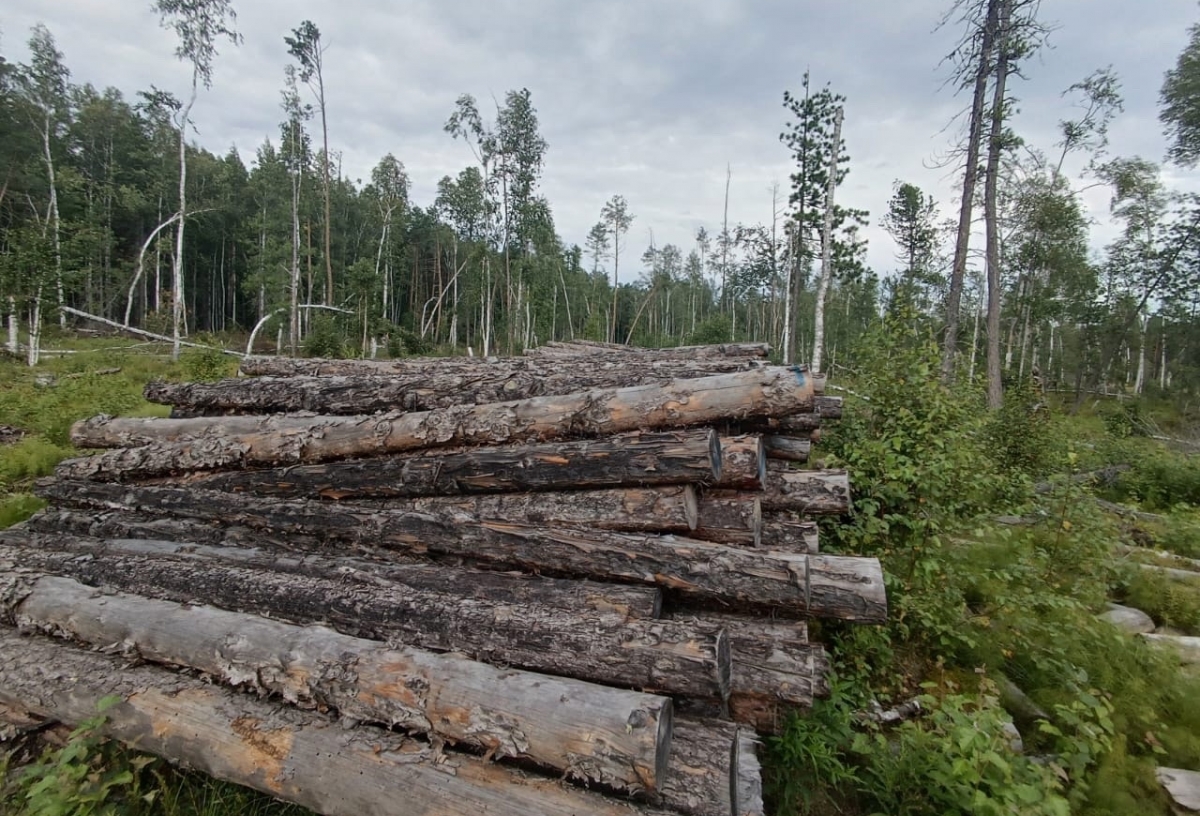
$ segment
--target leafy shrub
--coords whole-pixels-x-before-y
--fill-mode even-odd
[[[61,460],[71,455],[71,450],[48,441],[40,436],[27,436],[15,444],[0,447],[0,485],[49,475]]]
[[[305,356],[312,357],[335,359],[342,359],[352,356],[346,342],[345,334],[339,327],[336,319],[322,315],[314,316],[308,335],[303,339],[303,351]]]
[[[43,499],[27,493],[18,493],[0,496],[0,529],[5,529],[26,520],[44,507],[46,503]]]
[[[418,356],[431,354],[433,350],[432,344],[414,332],[402,327],[393,327],[389,332],[387,352],[390,357],[397,358],[408,356]]]
[[[684,345],[697,345],[729,343],[733,329],[731,318],[727,315],[722,314],[711,316],[702,320],[688,336]]]
[[[991,416],[986,433],[989,454],[1001,473],[1012,479],[1023,477],[1039,480],[1062,468],[1066,454],[1062,433],[1058,432],[1047,404],[1026,379],[1011,385],[1006,392],[1002,408]]]
[[[236,372],[237,366],[236,358],[221,351],[218,347],[215,338],[203,336],[195,342],[214,346],[209,348],[189,348],[181,352],[179,360],[180,373],[185,381],[210,382],[233,376]]]

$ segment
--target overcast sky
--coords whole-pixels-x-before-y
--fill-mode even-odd
[[[958,135],[951,119],[967,102],[946,88],[947,68],[938,64],[960,32],[937,28],[950,0],[617,0],[570,2],[563,0],[369,0],[234,0],[244,45],[221,48],[211,92],[203,94],[194,111],[199,143],[218,153],[235,145],[248,163],[265,137],[277,135],[283,68],[289,58],[282,38],[303,19],[313,19],[324,36],[331,147],[342,152],[345,174],[368,179],[371,167],[388,151],[404,162],[412,180],[414,204],[430,205],[439,179],[472,163],[468,148],[442,131],[460,93],[474,94],[485,112],[510,89],[529,88],[549,147],[542,184],[564,240],[581,244],[607,198],[622,193],[635,216],[626,263],[637,258],[651,240],[691,248],[696,227],[720,230],[727,165],[731,168],[730,223],[766,223],[771,217],[771,184],[787,193],[789,161],[778,137],[786,117],[781,105],[784,89],[798,89],[804,71],[847,97],[844,129],[852,170],[839,195],[845,204],[871,211],[869,262],[880,273],[894,268],[894,245],[877,224],[897,178],[917,184],[938,196],[943,216],[953,214],[955,172],[935,166]],[[1040,16],[1058,28],[1014,89],[1021,103],[1016,128],[1032,146],[1052,149],[1058,120],[1073,115],[1060,92],[1097,68],[1112,65],[1122,82],[1127,109],[1112,128],[1110,153],[1162,160],[1165,144],[1157,118],[1158,89],[1200,16],[1196,0],[1045,0]],[[152,84],[183,95],[191,72],[174,58],[175,35],[160,28],[148,0],[9,0],[0,14],[1,52],[13,61],[25,61],[29,27],[43,21],[54,35],[76,82],[118,87],[129,97]],[[1098,189],[1084,197],[1094,217],[1104,219],[1108,196]],[[1102,225],[1092,236],[1099,246],[1111,231]],[[1180,185],[1192,186],[1191,174],[1177,174]]]

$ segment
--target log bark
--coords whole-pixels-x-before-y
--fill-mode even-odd
[[[17,627],[70,638],[94,648],[117,648],[124,656],[195,669],[226,684],[280,697],[304,708],[333,708],[343,717],[440,737],[503,757],[524,758],[579,779],[637,792],[656,789],[666,771],[672,720],[671,699],[533,673],[496,668],[452,654],[438,654],[410,648],[390,648],[378,642],[346,636],[321,626],[301,627],[204,606],[188,606],[121,593],[103,593],[66,578],[42,576],[20,569],[0,574],[0,616],[16,622]]]
[[[228,469],[257,465],[307,463],[462,444],[494,444],[528,442],[707,424],[729,416],[769,416],[789,413],[813,395],[815,379],[794,369],[775,367],[752,371],[620,389],[598,390],[563,396],[417,412],[345,417],[282,415],[278,416],[181,419],[96,418],[78,423],[72,429],[72,441],[82,448],[122,447],[141,444],[145,447],[106,453],[65,466],[65,471],[77,476],[136,471],[145,475],[174,473],[191,470]]]
[[[533,357],[567,358],[584,357],[602,359],[606,357],[615,357],[641,359],[711,359],[734,358],[766,358],[770,352],[770,345],[766,343],[738,343],[699,345],[655,349],[626,346],[613,348],[613,344],[600,345],[579,341],[562,342],[553,341],[526,350],[525,355]]]
[[[722,466],[719,440],[710,428],[660,433],[630,433],[607,438],[511,447],[482,448],[414,456],[392,456],[252,471],[194,475],[172,480],[203,488],[244,492],[262,496],[336,499],[391,498],[556,490],[713,483],[719,479]]]
[[[863,609],[876,609],[884,591],[877,560],[827,556],[796,556],[722,545],[680,537],[549,528],[499,521],[472,523],[424,514],[376,511],[342,503],[257,499],[224,492],[50,480],[39,483],[37,492],[65,506],[91,507],[103,510],[123,509],[265,529],[278,533],[307,535],[320,542],[326,551],[344,552],[347,545],[394,548],[406,553],[454,556],[523,569],[630,583],[655,584],[691,595],[740,606],[776,608],[798,614],[840,617],[847,612],[857,620]],[[859,580],[843,581],[846,570],[859,574]],[[823,586],[828,570],[833,584]]]
[[[228,379],[215,382],[173,383],[158,381],[147,384],[144,393],[148,401],[174,406],[173,417],[185,417],[302,412],[337,415],[367,414],[384,411],[422,411],[462,405],[485,404],[555,395],[563,395],[603,388],[628,387],[683,378],[697,378],[758,367],[743,359],[644,359],[626,357],[589,359],[586,365],[564,366],[560,360],[517,359],[489,362],[474,360],[444,360],[401,368],[402,362],[342,361],[323,363],[319,371],[347,370],[339,376],[306,376],[295,371],[274,376]],[[300,367],[308,361],[275,360],[271,367]]]
[[[389,499],[371,504],[379,509],[390,512],[424,513],[472,521],[497,520],[614,531],[688,533],[697,528],[699,512],[696,492],[689,484],[653,488],[625,488],[532,493],[519,493],[467,496],[443,496],[407,499]]]
[[[61,519],[53,519],[51,525],[27,527],[44,535],[27,537],[39,546],[102,558],[109,556],[164,557],[204,563],[220,562],[249,568],[319,578],[333,578],[367,588],[381,586],[400,591],[430,592],[495,604],[533,605],[613,618],[620,622],[632,619],[653,619],[661,616],[662,596],[658,588],[544,577],[507,572],[494,572],[441,564],[415,563],[400,564],[363,557],[326,557],[318,555],[284,552],[251,546],[189,543],[187,539],[128,538],[129,533],[156,535],[161,528],[140,529],[128,526],[116,530],[87,532],[86,525],[60,524]]]
[[[709,483],[716,488],[739,490],[762,490],[766,481],[766,453],[761,435],[720,436],[721,471],[716,481]]]
[[[818,529],[815,522],[802,519],[798,512],[786,510],[763,511],[762,518],[761,546],[766,549],[779,552],[815,554],[819,552],[818,539]]]
[[[811,449],[811,439],[777,434],[769,434],[762,437],[766,456],[770,459],[804,463],[809,460]]]
[[[747,729],[726,721],[677,719],[672,746],[672,760],[662,788],[663,803],[688,816],[761,816],[763,812],[761,770],[757,757],[757,738]]]
[[[703,493],[700,499],[697,525],[692,535],[698,539],[733,545],[756,547],[760,545],[762,514],[760,501],[757,494],[742,491],[708,490]]]
[[[762,498],[763,511],[789,510],[807,514],[843,514],[850,511],[850,489],[848,473],[843,470],[813,470],[769,469],[766,483]]]
[[[535,813],[551,816],[622,816],[646,810],[456,752],[443,750],[383,729],[364,726],[348,730],[329,716],[275,704],[157,667],[129,666],[122,659],[0,630],[0,701],[74,725],[95,717],[100,700],[115,695],[121,701],[104,711],[103,734],[214,777],[253,788],[330,816],[444,816],[467,813],[525,816]]]
[[[728,697],[730,657],[724,629],[664,621],[617,621],[613,617],[544,607],[497,603],[436,592],[421,592],[405,587],[372,586],[204,562],[127,556],[94,558],[39,548],[36,541],[22,540],[4,532],[0,536],[0,562],[70,578],[92,586],[105,587],[161,600],[209,605],[301,625],[321,623],[348,635],[440,651],[458,651],[483,662],[623,687],[685,695]]]
[[[844,405],[844,398],[836,396],[829,396],[821,394],[814,401],[816,411],[823,420],[834,420],[842,418]]]

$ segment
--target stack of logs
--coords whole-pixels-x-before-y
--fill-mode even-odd
[[[845,472],[797,468],[840,401],[823,396],[823,381],[800,368],[767,366],[764,345],[657,350],[564,342],[531,350],[524,358],[373,361],[246,359],[240,378],[214,383],[150,384],[147,398],[173,407],[171,418],[91,418],[72,429],[75,445],[106,451],[66,462],[37,488],[51,506],[0,540],[0,708],[73,724],[94,715],[98,701],[114,693],[122,701],[106,711],[108,733],[137,747],[325,813],[752,814],[763,811],[756,745],[793,708],[804,708],[827,689],[825,651],[807,638],[810,616],[879,623],[887,615],[882,575],[874,559],[819,554],[813,514],[846,512],[850,489]]]

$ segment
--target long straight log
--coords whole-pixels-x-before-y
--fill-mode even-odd
[[[850,487],[848,473],[843,470],[801,470],[768,468],[768,474],[762,497],[763,511],[790,510],[807,514],[843,514],[850,511]]]
[[[673,738],[671,767],[664,779],[662,791],[664,803],[687,816],[763,816],[761,769],[756,754],[757,738],[749,729],[728,722],[679,718],[676,722]]]
[[[434,553],[542,572],[553,572],[625,582],[655,584],[687,594],[744,606],[782,609],[793,614],[858,618],[885,613],[882,578],[877,560],[829,556],[796,556],[728,546],[679,537],[552,528],[497,521],[469,522],[424,514],[376,511],[344,503],[258,499],[223,492],[50,480],[38,483],[37,492],[63,505],[130,510],[206,520],[311,536],[331,551],[344,550],[347,543],[394,548],[411,553]],[[849,572],[859,576],[852,581],[843,580]]]
[[[702,425],[728,416],[782,416],[805,407],[823,386],[823,380],[794,367],[766,367],[756,370],[619,388],[596,389],[572,394],[408,413],[392,412],[368,416],[245,416],[181,419],[97,417],[74,424],[71,441],[83,448],[107,448],[154,443],[187,442],[202,462],[207,457],[238,453],[245,464],[316,461],[461,444],[494,444],[605,435],[626,431]]]
[[[321,626],[300,627],[207,606],[184,605],[121,593],[100,593],[73,580],[18,571],[0,573],[0,616],[15,621],[18,627],[68,637],[98,649],[118,643],[127,656],[200,670],[224,683],[278,696],[306,708],[333,707],[343,717],[434,735],[504,757],[525,758],[576,778],[634,791],[655,790],[666,772],[672,719],[671,699],[538,674],[493,667],[452,654],[438,654],[346,636]]]
[[[512,447],[481,448],[412,456],[399,455],[261,470],[184,476],[181,482],[202,488],[244,492],[262,496],[344,499],[387,498],[686,484],[711,484],[721,475],[721,447],[715,432],[708,428],[656,433],[631,433],[606,438]]]
[[[158,667],[130,665],[118,658],[0,629],[0,701],[73,725],[95,718],[100,700],[116,695],[120,702],[104,711],[101,731],[110,737],[217,778],[253,788],[330,816],[445,816],[452,813],[485,813],[497,816],[585,816],[620,816],[649,811],[463,754],[439,749],[383,729],[363,726],[348,730],[328,715],[281,706]]]
[[[762,513],[758,494],[742,491],[708,490],[703,493],[699,501],[698,521],[692,536],[698,539],[733,545],[756,547],[760,544]]]
[[[716,481],[709,483],[718,488],[737,490],[762,490],[766,482],[767,466],[766,450],[761,435],[741,435],[737,436],[721,436],[719,440],[721,461],[721,472]]]
[[[787,510],[763,511],[762,518],[761,546],[767,549],[780,552],[813,554],[819,552],[818,537],[818,528],[815,522],[803,519],[798,512]]]
[[[771,459],[795,462],[807,462],[811,452],[811,439],[777,434],[766,434],[763,439],[766,456]]]
[[[161,381],[150,382],[143,391],[148,401],[174,406],[173,417],[185,417],[302,412],[337,415],[368,414],[383,411],[422,411],[462,405],[486,404],[553,395],[563,395],[603,388],[625,387],[748,370],[755,365],[743,359],[680,359],[650,360],[625,358],[588,360],[587,365],[563,366],[559,361],[524,359],[485,362],[441,361],[413,366],[411,370],[392,370],[401,363],[379,363],[375,361],[343,361],[323,367],[372,366],[361,373],[337,376],[305,376],[294,374],[269,377],[237,378],[211,382],[173,383]]]
[[[662,610],[662,594],[656,587],[604,583],[503,572],[493,572],[439,564],[390,562],[359,557],[330,557],[257,548],[251,538],[237,546],[195,543],[176,539],[144,538],[161,534],[162,528],[125,525],[109,530],[74,523],[71,511],[57,511],[46,525],[27,525],[19,531],[29,543],[51,550],[61,550],[102,558],[112,556],[159,556],[203,563],[222,562],[237,566],[319,578],[334,578],[366,587],[381,586],[400,591],[408,590],[441,594],[495,604],[534,605],[625,620],[658,618]],[[28,530],[42,535],[25,535]],[[141,538],[128,536],[136,532]]]
[[[618,531],[688,533],[697,527],[699,511],[695,489],[688,484],[653,488],[620,488],[600,490],[500,494],[468,496],[443,496],[408,499],[390,499],[372,504],[380,510],[431,514],[474,520],[497,520]]]
[[[623,687],[685,695],[728,697],[730,664],[728,642],[721,627],[663,621],[620,621],[608,616],[529,605],[504,604],[404,587],[373,586],[196,561],[138,557],[82,558],[74,553],[32,548],[10,533],[0,533],[0,561],[150,598],[211,605],[232,611],[256,614],[299,625],[324,623],[344,634],[439,651],[459,651],[484,662]]]

